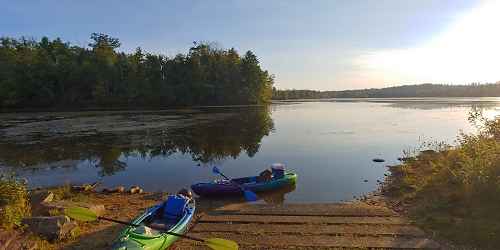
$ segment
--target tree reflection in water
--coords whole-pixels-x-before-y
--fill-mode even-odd
[[[262,138],[268,135],[275,128],[270,115],[269,107],[237,107],[232,108],[202,109],[178,119],[173,127],[167,123],[161,126],[148,125],[148,121],[141,121],[140,125],[145,129],[119,129],[99,131],[90,135],[69,133],[55,136],[44,134],[44,131],[36,131],[24,136],[31,138],[23,142],[0,139],[0,164],[14,169],[19,168],[28,168],[35,169],[50,167],[72,167],[82,161],[88,161],[93,166],[99,168],[100,175],[111,175],[126,168],[126,162],[119,160],[123,156],[137,156],[148,159],[160,156],[167,157],[175,153],[190,154],[194,162],[208,163],[229,157],[236,158],[243,152],[252,157],[258,152]],[[86,124],[72,124],[72,128],[79,126]],[[161,114],[155,116],[161,119]],[[0,135],[3,130],[0,126]]]

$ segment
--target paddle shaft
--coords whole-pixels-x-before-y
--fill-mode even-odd
[[[225,178],[225,179],[232,182],[235,182],[233,181],[222,173],[220,172],[218,172],[219,174],[220,175]]]
[[[153,226],[147,226],[149,227],[156,230],[163,231],[163,233],[175,236],[192,240],[200,242],[205,242],[205,240],[203,239],[198,238],[181,234],[179,234],[167,231],[164,231],[164,228],[161,228]],[[110,221],[113,222],[130,226],[138,227],[139,225],[134,224],[129,222],[122,221],[104,217],[98,216],[97,219],[102,220]]]
[[[249,190],[242,185],[235,181],[229,178],[222,173],[220,171],[217,167],[213,167],[213,172],[223,177],[228,181],[237,187],[242,191],[244,196],[247,201],[251,201],[251,202],[259,200],[256,194],[250,190]]]

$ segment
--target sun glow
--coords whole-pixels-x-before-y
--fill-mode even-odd
[[[356,59],[355,63],[365,66],[374,74],[376,78],[388,81],[422,83],[422,82],[449,83],[495,82],[500,80],[500,69],[499,65],[500,55],[500,1],[489,1],[482,4],[461,18],[445,32],[432,39],[428,43],[416,48],[376,51],[368,53]]]

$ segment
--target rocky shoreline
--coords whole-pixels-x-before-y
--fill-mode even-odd
[[[0,230],[0,249],[107,249],[123,226],[105,222],[81,223],[70,219],[64,215],[64,208],[76,206],[85,207],[101,215],[123,220],[131,220],[147,208],[156,204],[166,197],[168,193],[158,193],[144,192],[142,188],[135,186],[126,189],[122,186],[96,191],[97,184],[86,184],[78,186],[65,186],[31,190],[29,195],[31,207],[31,216],[23,219],[21,225],[12,230]]]

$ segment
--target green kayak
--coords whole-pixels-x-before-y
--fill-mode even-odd
[[[167,231],[183,235],[186,231],[189,223],[193,217],[195,210],[195,204],[194,200],[178,195],[170,195],[166,201],[148,209],[145,213],[134,219],[131,223],[139,226],[128,226],[123,230],[113,245],[112,249],[119,250],[136,250],[140,249],[155,250],[162,250],[168,248],[179,238],[172,235],[166,234]],[[157,230],[159,228],[165,228],[164,232]],[[155,227],[154,229],[147,226]]]

